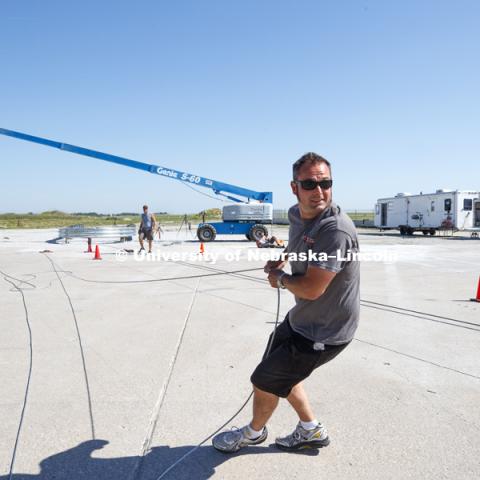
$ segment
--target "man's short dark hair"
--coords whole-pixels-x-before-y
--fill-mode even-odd
[[[308,152],[298,159],[293,165],[293,180],[297,180],[298,174],[300,170],[304,164],[313,165],[323,163],[327,165],[330,171],[331,176],[331,166],[330,162],[323,157],[313,152]]]
[[[148,209],[148,207],[149,206],[145,205],[144,204],[143,209]]]

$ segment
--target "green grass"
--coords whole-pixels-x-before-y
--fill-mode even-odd
[[[56,228],[79,224],[86,226],[109,226],[116,225],[135,224],[140,222],[140,214],[136,215],[125,214],[113,215],[102,215],[93,213],[89,214],[71,214],[58,211],[51,211],[38,214],[26,213],[28,214],[20,214],[12,213],[0,214],[0,229],[25,229]],[[180,223],[185,215],[172,215],[163,213],[154,215],[161,224]],[[197,223],[202,220],[201,215],[197,214],[187,215],[188,221],[193,223]],[[206,221],[218,220],[222,217],[207,215]]]
[[[69,214],[59,211],[49,211],[38,214],[28,213],[24,214],[10,213],[0,214],[0,229],[23,229],[56,228],[79,224],[86,226],[106,226],[132,224],[136,224],[140,222],[140,214],[128,214],[104,215],[93,213],[82,214],[78,213]],[[182,222],[184,215],[160,213],[155,215],[160,224],[178,224]],[[374,215],[373,211],[349,211],[348,214],[353,220],[374,220]],[[221,211],[215,211],[213,212],[207,212],[206,221],[208,222],[221,220]],[[187,220],[195,224],[203,220],[201,214],[187,214]]]
[[[374,219],[374,211],[347,211],[346,213],[349,215],[352,220],[356,220],[358,221],[365,220],[369,220],[373,221]]]

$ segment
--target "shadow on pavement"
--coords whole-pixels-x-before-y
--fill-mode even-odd
[[[98,458],[92,457],[92,453],[102,448],[110,442],[103,440],[92,440],[81,443],[75,447],[51,456],[41,461],[39,474],[30,474],[14,473],[11,478],[15,480],[132,480],[132,475],[139,460],[138,456],[112,458]],[[242,455],[279,454],[290,455],[278,450],[273,444],[266,446],[252,446],[234,454],[224,454],[217,451],[210,445],[202,446],[186,458],[166,475],[164,479],[187,480],[205,480],[214,475],[216,467],[232,458]],[[156,480],[166,469],[194,447],[193,445],[175,447],[163,446],[153,448],[144,458],[135,480]],[[316,450],[304,450],[298,453],[303,455],[314,456],[318,455],[320,451]],[[9,480],[9,474],[0,476],[0,480]]]

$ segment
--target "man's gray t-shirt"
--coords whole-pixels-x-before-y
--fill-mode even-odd
[[[147,229],[147,230],[152,229],[152,214],[148,213],[147,214],[143,213],[141,214],[142,224],[142,228]]]
[[[308,266],[325,269],[336,273],[324,294],[315,300],[306,300],[295,296],[296,304],[289,312],[290,325],[294,331],[315,342],[332,345],[342,344],[351,341],[358,325],[360,305],[359,285],[360,281],[360,269],[359,260],[346,260],[349,251],[352,257],[359,252],[357,236],[353,221],[334,203],[313,220],[302,220],[298,205],[291,207],[288,214],[290,224],[288,249],[288,254],[304,252],[304,257],[311,250],[310,259],[303,261],[289,259],[293,276],[305,274]]]

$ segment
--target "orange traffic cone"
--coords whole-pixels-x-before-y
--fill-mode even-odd
[[[96,260],[100,260],[102,259],[100,255],[100,250],[98,245],[96,245],[95,251],[95,255],[93,259]]]
[[[88,248],[86,253],[93,253],[91,242],[91,238],[88,238]]]
[[[200,254],[202,254],[203,256],[205,249],[204,250],[204,245],[203,241],[200,245]]]
[[[479,278],[477,290],[476,298],[472,298],[471,301],[473,301],[480,302],[480,276]]]

